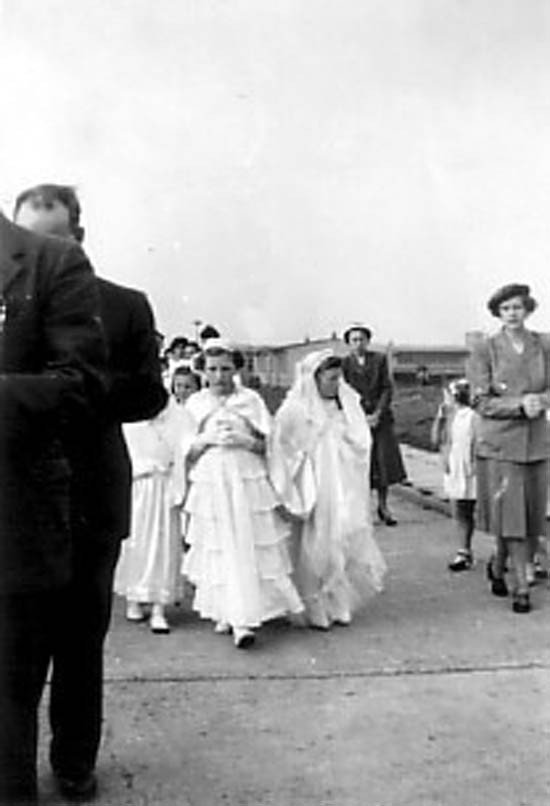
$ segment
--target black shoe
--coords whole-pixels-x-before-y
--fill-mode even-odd
[[[93,800],[97,794],[97,780],[94,771],[81,776],[75,777],[71,777],[54,772],[55,781],[59,792],[65,799],[75,802],[85,802]]]
[[[383,510],[382,508],[378,507],[377,513],[379,518],[381,522],[388,526],[393,526],[397,525],[398,521],[394,518],[388,510]]]
[[[536,580],[543,580],[548,579],[549,576],[547,568],[544,568],[540,561],[535,560],[534,567],[534,574]]]
[[[514,595],[512,608],[514,613],[527,613],[531,611],[531,607],[530,598],[528,593],[518,593]]]
[[[456,555],[453,561],[448,564],[448,570],[455,572],[460,572],[470,570],[473,564],[473,556],[471,552],[466,550],[459,550]]]
[[[494,578],[491,583],[491,591],[494,596],[501,597],[507,597],[509,592],[505,580],[502,578]]]
[[[491,583],[491,591],[494,596],[500,597],[504,597],[508,596],[508,589],[504,578],[500,577],[496,577],[493,568],[493,558],[487,562],[486,571],[487,578]]]

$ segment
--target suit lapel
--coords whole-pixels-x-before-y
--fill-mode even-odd
[[[13,236],[15,228],[0,213],[0,296],[3,296],[5,292],[18,274],[22,271],[22,265],[19,259],[24,253],[21,246]]]

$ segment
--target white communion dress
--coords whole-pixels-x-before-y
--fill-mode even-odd
[[[371,596],[383,589],[386,563],[374,539],[370,507],[369,475],[371,436],[357,394],[341,379],[337,399],[323,399],[318,392],[314,372],[331,352],[322,351],[308,355],[297,367],[295,383],[276,415],[272,459],[274,483],[288,509],[302,520],[297,548],[295,577],[311,625],[325,628],[334,623],[348,624],[353,612]]]
[[[187,487],[184,507],[187,518],[186,540],[190,548],[184,557],[183,572],[196,587],[193,607],[203,617],[235,627],[256,627],[267,620],[286,614],[303,612],[303,606],[291,578],[291,567],[287,543],[289,528],[276,512],[278,503],[268,476],[265,457],[244,448],[216,445],[208,448],[194,463],[187,462]],[[184,442],[182,457],[186,458],[198,433],[216,435],[228,427],[248,435],[270,437],[271,418],[261,397],[255,391],[239,386],[229,396],[217,397],[207,388],[191,395],[185,406],[193,425]]]
[[[174,505],[173,477],[176,450],[181,441],[186,416],[182,408],[172,398],[166,408],[156,417],[151,420],[124,425],[124,432],[131,458],[133,470],[131,534],[123,545],[115,576],[114,591],[130,600],[145,603],[152,602],[166,605],[176,602],[181,596],[181,567],[182,545],[180,512]]]

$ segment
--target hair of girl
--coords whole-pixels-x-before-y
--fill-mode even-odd
[[[198,391],[201,387],[201,377],[188,366],[177,366],[172,375],[171,382],[171,391],[173,395],[175,391],[175,379],[178,377],[190,377],[193,379]]]
[[[207,356],[218,357],[224,355],[229,355],[237,371],[244,367],[245,363],[243,354],[238,350],[216,346],[211,346],[213,347],[206,348],[201,355],[197,356],[195,363],[197,370],[204,371]]]

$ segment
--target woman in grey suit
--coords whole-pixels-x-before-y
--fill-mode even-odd
[[[487,568],[493,594],[506,597],[508,590],[505,580],[506,560],[509,555],[515,573],[514,612],[527,613],[531,608],[526,571],[526,563],[539,536],[544,534],[548,485],[548,460],[550,456],[550,429],[544,412],[550,405],[550,338],[544,335],[530,331],[525,327],[525,320],[537,305],[527,285],[511,284],[497,290],[488,301],[489,312],[501,321],[502,329],[474,346],[470,360],[469,373],[478,412],[481,416],[477,443],[478,513],[480,528],[495,535],[497,542],[497,555]]]

